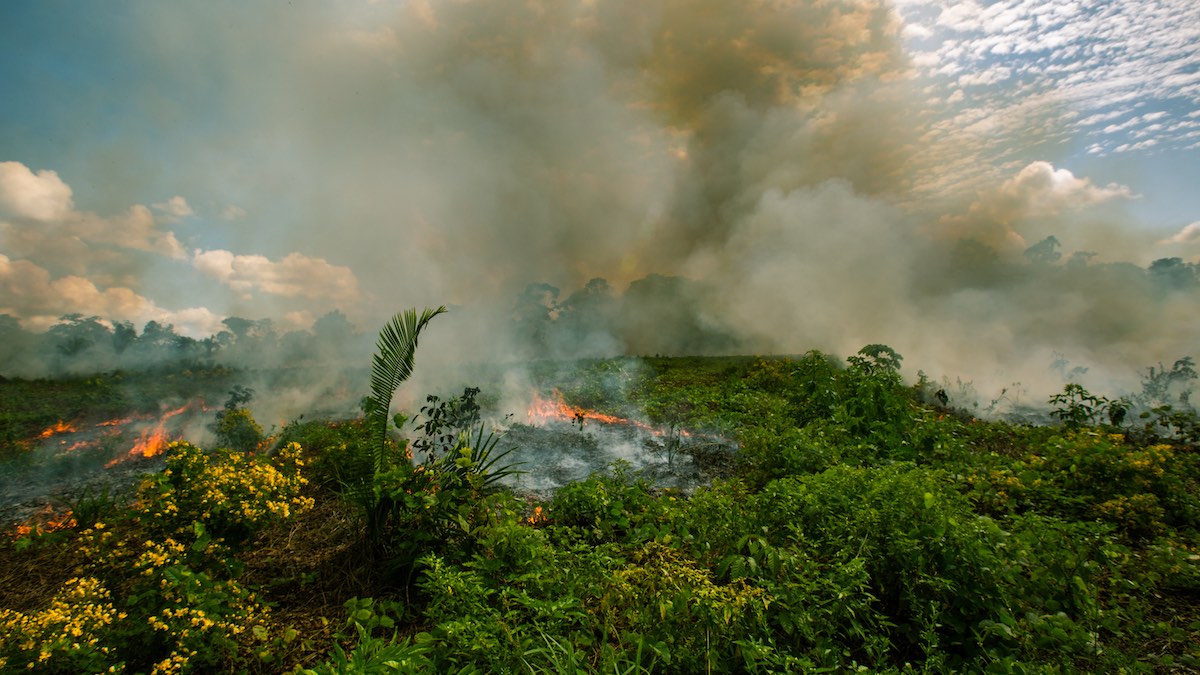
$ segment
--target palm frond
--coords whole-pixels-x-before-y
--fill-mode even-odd
[[[370,430],[375,472],[381,471],[384,459],[387,435],[388,414],[392,397],[396,389],[411,376],[420,333],[434,317],[447,311],[444,305],[435,309],[425,308],[418,317],[415,307],[397,314],[381,329],[372,363],[371,394],[367,399],[366,414]]]

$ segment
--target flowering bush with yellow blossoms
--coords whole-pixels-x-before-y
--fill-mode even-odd
[[[183,441],[169,446],[165,470],[147,479],[140,488],[138,510],[151,529],[165,533],[177,533],[194,529],[194,523],[201,523],[208,534],[234,547],[242,545],[264,527],[313,508],[313,499],[299,494],[308,480],[301,475],[300,445],[291,442],[277,453],[274,464],[262,458],[226,449],[207,452]]]
[[[110,591],[95,577],[80,577],[68,580],[46,609],[28,614],[10,610],[0,610],[0,671],[24,669],[37,672],[118,672],[123,669],[123,664],[113,660],[116,651],[107,638],[114,624],[125,619],[126,613],[116,611]]]
[[[127,612],[108,627],[103,643],[121,645],[116,651],[131,670],[159,673],[202,672],[228,664],[269,639],[269,608],[251,591],[232,578],[224,578],[228,549],[204,534],[201,525],[194,528],[191,544],[184,544],[185,537],[139,538],[137,528],[124,528],[119,532],[100,523],[80,534],[80,549],[87,560],[87,571],[121,591]]]
[[[307,481],[301,474],[300,446],[292,442],[270,459],[221,449],[210,453],[184,442],[171,445],[164,471],[143,480],[131,518],[118,529],[99,522],[79,534],[78,547],[85,561],[79,577],[67,582],[47,609],[33,613],[0,610],[0,671],[16,668],[47,672],[122,672],[178,673],[226,670],[235,663],[265,658],[271,636],[268,606],[235,579],[237,566],[232,553],[266,526],[286,520],[311,508],[314,500],[299,494]]]

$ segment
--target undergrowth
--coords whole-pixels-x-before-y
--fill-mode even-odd
[[[540,364],[539,387],[559,376],[567,401],[623,414],[640,407],[653,424],[727,434],[741,447],[726,476],[690,493],[661,489],[623,464],[564,487],[542,502],[506,489],[505,474],[539,468],[507,466],[505,438],[480,413],[474,387],[457,397],[431,397],[411,419],[375,402],[367,419],[297,421],[255,448],[204,450],[184,443],[171,448],[165,471],[145,477],[132,504],[104,499],[86,504],[74,529],[29,535],[0,545],[0,670],[50,672],[409,672],[488,673],[815,672],[1178,672],[1200,669],[1200,461],[1181,389],[1190,362],[1153,373],[1145,398],[1114,402],[1071,387],[1057,398],[1060,425],[1040,427],[982,421],[951,408],[948,398],[901,382],[898,353],[874,344],[843,363],[817,351],[789,358],[594,360],[564,378],[564,367]]]

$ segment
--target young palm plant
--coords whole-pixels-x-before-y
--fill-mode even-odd
[[[392,397],[396,389],[411,376],[420,333],[434,317],[447,311],[443,305],[435,309],[425,308],[418,317],[415,307],[396,314],[381,330],[372,363],[371,393],[364,401],[364,410],[368,429],[372,468],[369,482],[351,490],[352,497],[364,510],[366,517],[366,536],[369,547],[376,550],[380,545],[383,525],[393,505],[382,495],[379,478],[392,468],[388,461],[388,433],[389,413]]]
[[[371,383],[371,395],[365,400],[365,412],[370,434],[374,473],[378,475],[384,468],[387,445],[387,433],[391,400],[396,389],[411,376],[420,333],[433,318],[447,311],[445,305],[434,309],[425,308],[418,318],[415,308],[397,314],[382,328],[377,344],[377,350],[373,357]]]

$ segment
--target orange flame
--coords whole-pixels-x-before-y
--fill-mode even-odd
[[[159,419],[153,428],[148,428],[142,431],[138,440],[130,451],[127,456],[117,458],[108,463],[105,467],[111,467],[125,460],[132,458],[150,458],[162,453],[170,443],[172,439],[167,436],[166,423],[172,418],[187,411],[193,407],[193,403],[189,402],[175,409],[165,412]]]
[[[65,449],[65,452],[72,452],[97,445],[97,440],[82,440],[75,442]]]
[[[23,524],[17,525],[12,534],[13,538],[19,538],[38,533],[43,534],[76,526],[77,522],[72,513],[69,509],[60,516],[55,516],[52,505],[46,505],[41,511],[33,515]]]
[[[161,453],[165,449],[169,442],[162,421],[152,430],[144,430],[139,439],[131,450],[129,454],[134,456],[151,457]]]
[[[60,420],[60,421],[40,433],[38,437],[40,439],[47,439],[56,434],[76,432],[78,429],[72,424]]]
[[[664,436],[667,432],[644,422],[610,415],[565,403],[561,392],[555,388],[552,399],[542,397],[539,393],[535,392],[527,412],[530,423],[540,424],[549,421],[564,421],[581,424],[586,420],[596,421],[606,424],[632,426],[643,430],[655,436]],[[676,431],[682,437],[691,437],[690,433],[681,429]]]
[[[543,511],[543,507],[539,505],[534,508],[532,513],[527,519],[528,524],[535,525],[546,521],[547,519]]]
[[[609,424],[618,424],[650,427],[641,423],[571,405],[565,403],[561,393],[556,389],[553,393],[553,399],[543,398],[540,394],[535,392],[527,413],[530,422],[539,423],[549,421],[563,421],[580,422],[584,420],[591,420]]]

